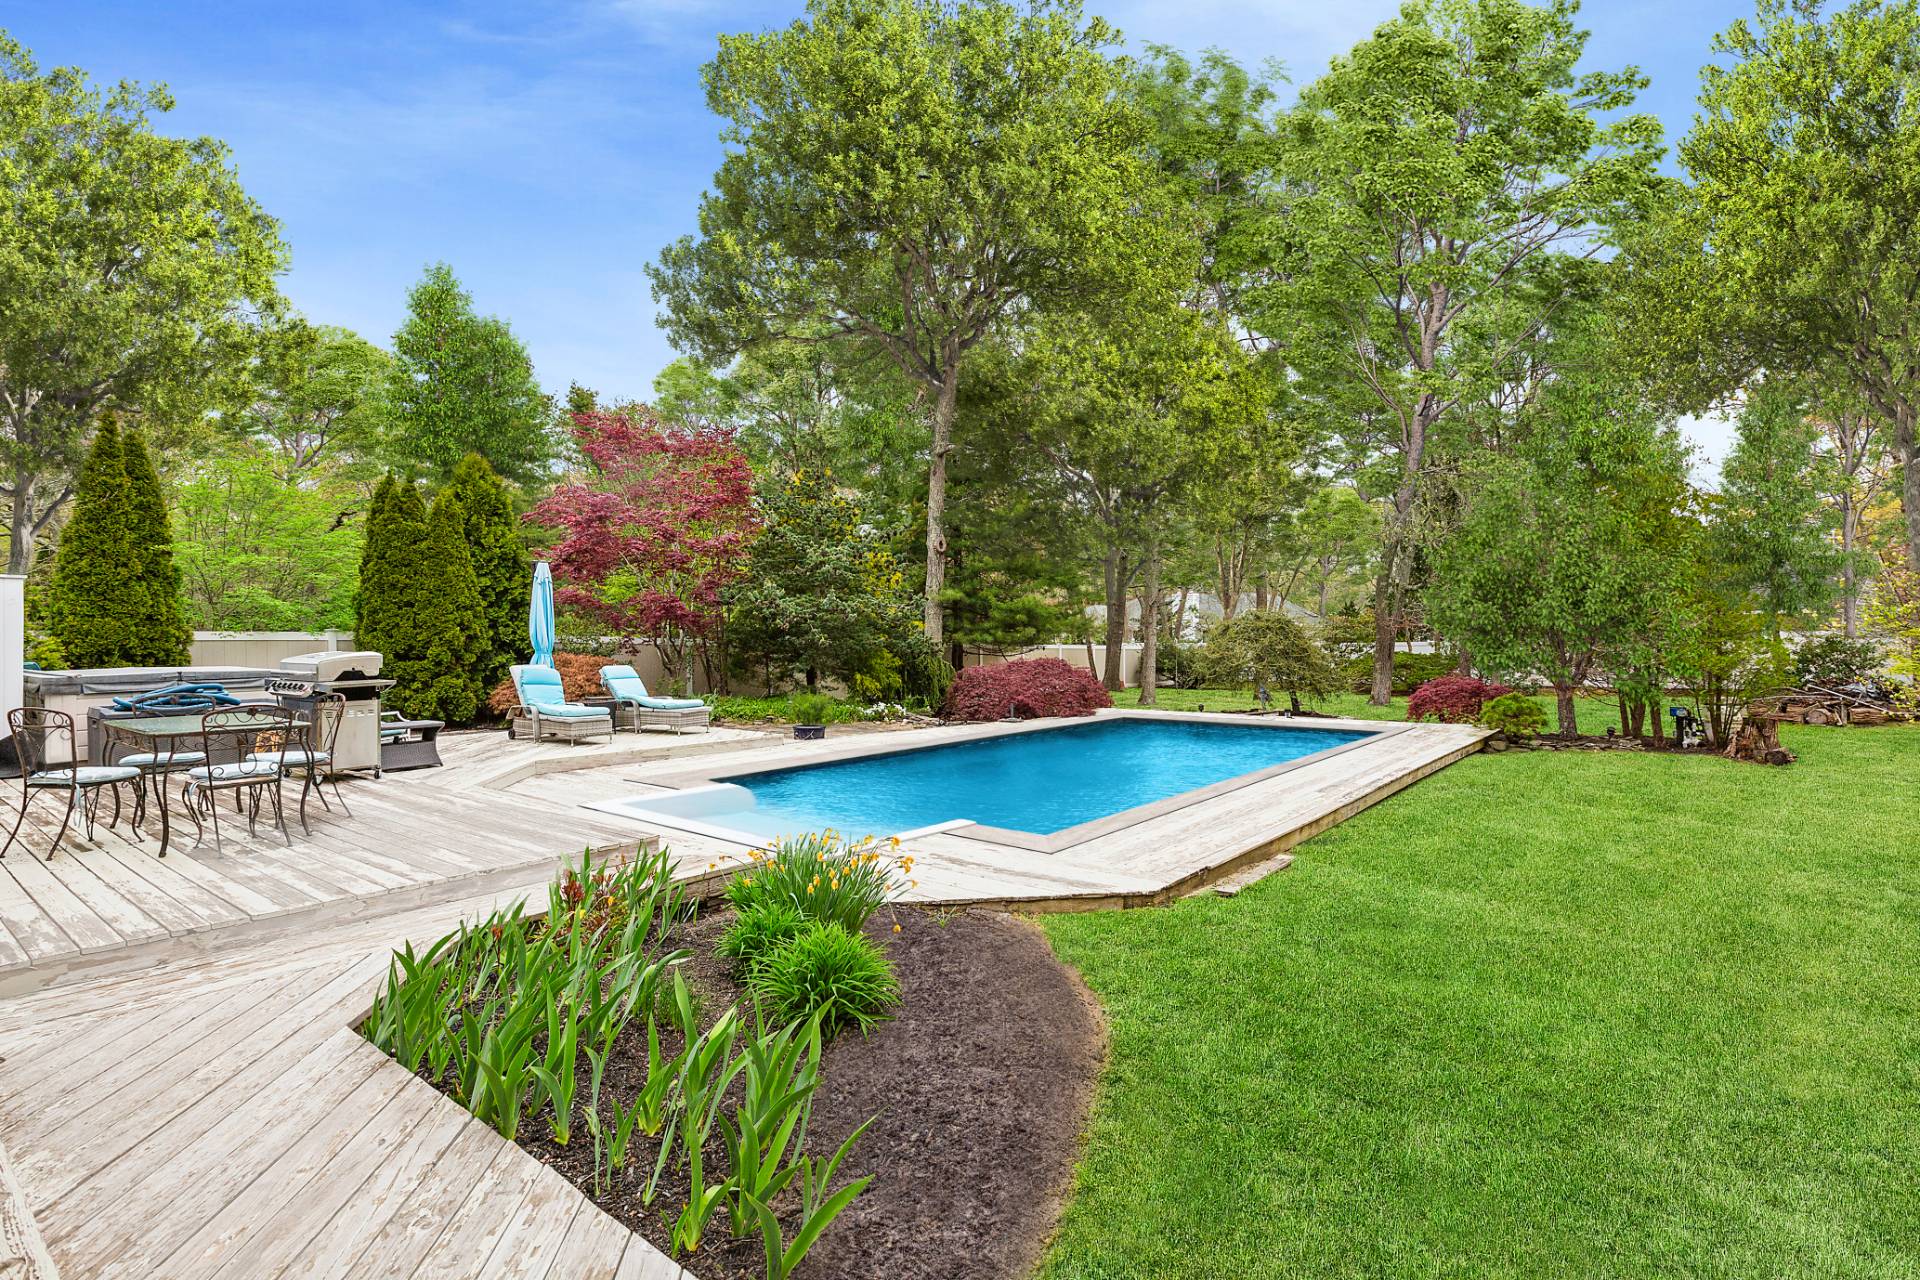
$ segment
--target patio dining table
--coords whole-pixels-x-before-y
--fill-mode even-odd
[[[171,755],[181,739],[228,738],[239,740],[270,731],[306,728],[310,722],[300,717],[291,721],[270,715],[240,717],[230,710],[225,712],[226,722],[209,730],[203,723],[204,713],[154,716],[102,721],[100,726],[108,734],[107,761],[113,763],[113,744],[117,739],[136,751]],[[142,786],[150,779],[161,826],[159,856],[165,857],[171,840],[165,781],[170,772],[167,768],[142,769]],[[306,785],[312,786],[310,773]]]

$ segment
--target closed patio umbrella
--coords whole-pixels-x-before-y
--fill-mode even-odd
[[[529,636],[532,652],[531,665],[552,667],[555,624],[555,612],[553,582],[548,563],[541,561],[535,563],[529,612]]]

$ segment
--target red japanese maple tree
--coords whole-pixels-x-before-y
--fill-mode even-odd
[[[547,555],[556,579],[556,602],[576,609],[620,635],[653,640],[674,670],[684,669],[680,637],[708,637],[722,617],[721,592],[743,572],[746,550],[757,529],[750,465],[730,429],[667,424],[642,405],[625,411],[574,414],[572,433],[591,470],[584,478],[563,483],[528,513],[527,520],[560,530],[563,536]]]

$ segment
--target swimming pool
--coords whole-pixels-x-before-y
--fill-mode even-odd
[[[1370,731],[1273,724],[1229,724],[1184,718],[1128,715],[771,770],[729,775],[681,793],[637,798],[605,806],[634,816],[691,819],[686,825],[764,836],[830,828],[853,836],[903,834],[939,826],[974,824],[1000,837],[1058,837],[1125,812],[1211,794],[1225,784],[1241,785],[1313,756],[1347,748],[1376,734]]]

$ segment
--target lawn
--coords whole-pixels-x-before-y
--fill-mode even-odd
[[[1161,688],[1157,690],[1156,707],[1161,710],[1184,711],[1203,709],[1211,711],[1247,710],[1258,706],[1251,691],[1238,690]],[[1388,707],[1372,706],[1364,694],[1344,693],[1311,705],[1311,710],[1358,719],[1399,721],[1405,718],[1406,697],[1396,697]],[[1599,735],[1619,725],[1618,703],[1611,697],[1578,697],[1575,710],[1582,733]],[[1113,693],[1115,706],[1138,706],[1139,689],[1130,688]],[[1549,730],[1557,727],[1557,713],[1552,696],[1534,698],[1547,714]],[[1276,696],[1274,707],[1285,706],[1284,694]]]
[[[1712,758],[1557,752],[1475,756],[1300,847],[1294,866],[1231,899],[1197,898],[1160,910],[1049,917],[1044,924],[1059,954],[1081,971],[1110,1014],[1112,1048],[1077,1185],[1042,1273],[1046,1280],[1133,1277],[1914,1277],[1920,1264],[1920,729],[1788,730],[1799,764],[1774,770]]]

